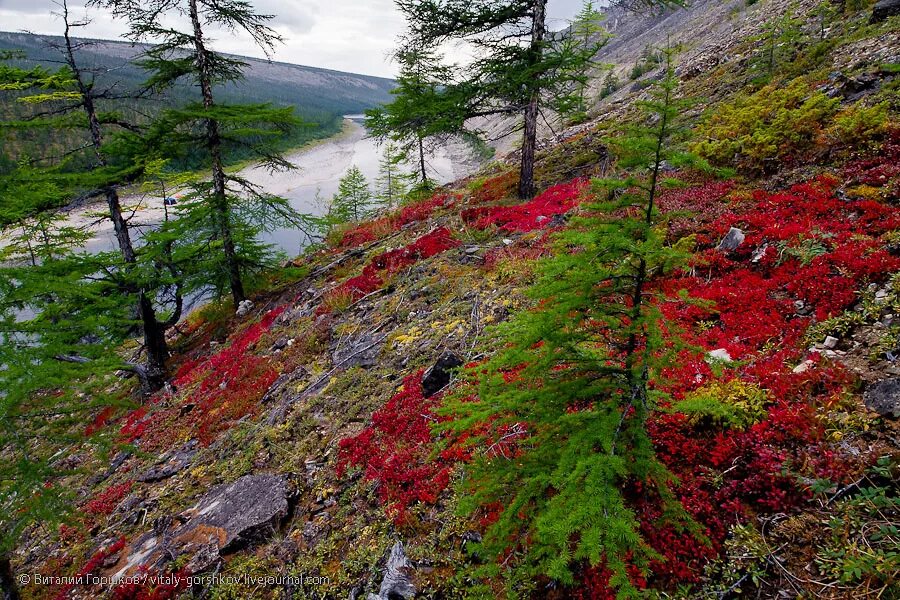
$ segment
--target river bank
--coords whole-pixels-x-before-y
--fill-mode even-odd
[[[378,174],[382,150],[377,141],[367,136],[360,118],[345,118],[343,130],[337,135],[321,140],[317,140],[287,153],[285,157],[295,168],[288,171],[272,172],[257,164],[241,165],[234,169],[235,173],[268,193],[286,198],[294,209],[303,214],[320,215],[327,211],[328,201],[337,191],[340,179],[351,166],[359,168],[372,186]],[[92,235],[84,249],[92,253],[115,249],[116,243],[111,223],[105,218],[106,206],[102,199],[88,204],[60,211],[65,217],[63,225],[83,229]],[[177,205],[165,207],[161,194],[142,192],[134,187],[121,195],[123,209],[134,227],[140,229],[153,227],[164,220],[166,211],[177,211]],[[473,172],[478,166],[476,161],[467,156],[463,148],[454,146],[439,149],[428,161],[433,179],[440,183],[456,180]],[[264,233],[263,240],[273,244],[290,256],[298,255],[308,240],[297,229],[282,229]],[[167,191],[167,196],[178,197],[179,189]]]

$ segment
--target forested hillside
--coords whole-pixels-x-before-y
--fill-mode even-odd
[[[398,0],[408,28],[395,55],[401,70],[390,102],[367,112],[371,132],[392,145],[384,164],[386,199],[376,202],[357,168],[347,174],[326,218],[314,221],[318,242],[284,264],[265,259],[253,217],[283,214],[278,198],[248,199],[228,191],[211,125],[279,117],[251,105],[238,114],[210,105],[184,117],[212,180],[197,182],[183,222],[153,238],[131,263],[91,264],[74,272],[50,251],[38,286],[21,268],[2,278],[3,333],[20,346],[4,346],[0,480],[0,578],[10,598],[409,600],[413,598],[504,598],[565,599],[900,598],[900,8],[891,0],[754,0],[622,3],[608,10],[588,4],[564,33],[548,32],[545,0]],[[394,180],[398,163],[423,164],[432,143],[476,138],[511,149],[473,176],[436,188],[423,167]],[[175,309],[161,300],[183,285],[214,292],[217,299],[162,326]],[[46,308],[24,331],[46,337],[45,347],[12,335],[25,327],[12,309],[34,303]],[[456,65],[441,52],[460,41],[479,49],[478,61]],[[149,322],[123,314],[146,296],[159,311]],[[153,363],[146,323],[160,332],[164,350]],[[128,17],[143,27],[155,18],[129,4]],[[222,0],[183,0],[217,12]],[[236,246],[225,252],[232,216]],[[155,384],[138,373],[154,367]]]
[[[243,80],[224,83],[217,92],[224,103],[271,103],[277,106],[291,106],[303,125],[295,128],[278,142],[282,148],[297,147],[308,141],[328,137],[340,132],[344,115],[360,113],[388,101],[395,82],[388,79],[248,58],[239,58],[248,65]],[[145,83],[146,73],[134,61],[147,49],[146,45],[104,40],[91,40],[74,37],[82,67],[95,75],[93,83],[97,89],[115,89],[118,97],[100,103],[104,111],[121,114],[123,119],[136,126],[147,125],[162,110],[182,105],[195,99],[196,93],[189,84],[179,83],[161,95],[139,94]],[[60,131],[20,127],[3,129],[4,141],[0,156],[0,169],[9,169],[16,158],[48,156],[51,162],[62,160],[72,139],[60,139]],[[60,64],[62,58],[57,47],[64,43],[61,37],[0,31],[0,51],[14,51],[20,54],[10,64],[20,67],[44,66],[49,68]],[[42,110],[22,103],[6,102],[0,107],[0,120],[23,119]],[[195,170],[199,165],[197,157],[184,157],[176,167]],[[254,158],[249,152],[233,155],[233,161]],[[82,139],[76,133],[70,133],[78,142]],[[57,151],[48,152],[48,145]]]

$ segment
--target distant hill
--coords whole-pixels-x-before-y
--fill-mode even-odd
[[[395,82],[389,79],[237,56],[247,64],[244,79],[236,83],[221,85],[215,90],[216,100],[222,104],[249,103],[270,103],[281,106],[293,106],[295,114],[305,125],[294,128],[279,141],[282,149],[297,147],[313,140],[329,137],[341,131],[343,115],[357,113],[389,101]],[[8,129],[0,130],[0,173],[10,169],[23,157],[41,157],[41,164],[52,164],[65,160],[65,169],[74,172],[86,167],[91,158],[83,153],[72,154],[66,151],[86,144],[86,129],[58,130]],[[120,93],[141,88],[149,74],[133,62],[149,46],[104,40],[77,39],[84,43],[78,51],[77,60],[82,68],[96,74],[95,84],[97,89],[113,88]],[[137,100],[110,100],[99,103],[100,110],[118,113],[128,122],[139,125],[146,124],[162,110],[200,101],[199,90],[186,80],[158,96]],[[50,45],[62,43],[62,37],[0,31],[0,50],[22,51],[26,58],[11,61],[18,66],[27,67],[37,63],[53,69],[59,67],[60,53]],[[0,121],[23,119],[33,115],[38,108],[17,102],[2,102],[0,106]],[[176,169],[192,170],[202,166],[198,156],[191,155],[174,159],[170,166]],[[254,158],[249,150],[236,152],[231,156],[232,162]],[[16,92],[7,92],[7,97],[15,96]]]
[[[324,111],[333,115],[359,112],[390,100],[390,91],[395,85],[395,81],[385,78],[354,74],[318,68],[244,57],[238,57],[249,65],[245,80],[237,84],[225,86],[223,99],[228,101],[271,102],[278,104],[292,104],[298,107],[298,112]],[[146,45],[104,40],[85,40],[93,43],[80,51],[81,59],[87,66],[114,69],[115,79],[125,86],[138,86],[146,77],[145,71],[132,64],[132,60],[145,49]],[[0,49],[21,50],[28,56],[28,62],[37,62],[49,65],[48,61],[58,59],[56,51],[48,47],[48,42],[61,42],[61,37],[22,33],[0,32]],[[181,95],[188,91],[187,85],[173,93]]]

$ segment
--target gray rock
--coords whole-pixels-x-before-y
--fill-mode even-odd
[[[744,242],[745,238],[743,231],[735,227],[731,227],[720,243],[717,247],[717,250],[728,252],[735,250]]]
[[[413,567],[405,553],[402,543],[398,541],[393,547],[385,569],[385,573],[378,594],[369,594],[367,600],[407,600],[413,598],[417,592],[409,574]]]
[[[868,386],[863,395],[864,402],[866,407],[882,416],[896,419],[900,417],[900,378],[892,378],[880,381]]]
[[[828,335],[823,342],[823,346],[828,349],[834,349],[837,345],[839,343],[839,339],[835,337]]]
[[[239,317],[243,317],[247,315],[253,307],[253,302],[250,300],[242,300],[239,304],[235,314]]]
[[[185,468],[190,464],[196,454],[198,444],[197,440],[191,440],[179,449],[171,453],[167,453],[161,457],[161,461],[137,476],[137,481],[146,482],[155,482],[171,477]]]
[[[345,368],[350,368],[356,366],[367,368],[374,366],[377,362],[377,358],[383,347],[386,336],[373,333],[365,333],[348,339],[336,341],[331,348],[333,364]]]
[[[874,23],[882,21],[894,15],[900,14],[900,0],[879,0],[874,6],[872,12],[870,22]]]
[[[186,564],[192,573],[201,573],[219,561],[221,554],[268,539],[288,514],[288,485],[285,476],[266,474],[262,475],[247,475],[232,483],[213,487],[195,506],[174,517],[161,518],[154,522],[153,529],[140,536],[122,552],[122,556],[107,574],[119,577],[135,573],[142,566],[158,570],[171,561],[183,556],[190,557]]]
[[[438,358],[435,364],[424,373],[422,379],[423,397],[429,398],[441,390],[449,384],[451,379],[451,370],[463,365],[463,360],[451,352],[446,352]]]

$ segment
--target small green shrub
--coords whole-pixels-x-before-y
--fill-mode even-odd
[[[767,413],[766,409],[767,397],[766,392],[754,384],[735,379],[724,383],[715,381],[687,395],[685,399],[675,404],[673,408],[677,411],[689,415],[694,422],[725,428],[744,429],[764,419]]]
[[[818,91],[812,91],[807,83],[801,79],[796,79],[784,88],[769,84],[753,94],[741,95],[731,102],[722,105],[700,125],[697,131],[699,140],[690,149],[718,165],[733,165],[749,171],[762,171],[767,161],[794,158],[813,147],[830,118],[838,112],[839,100],[830,98]]]

